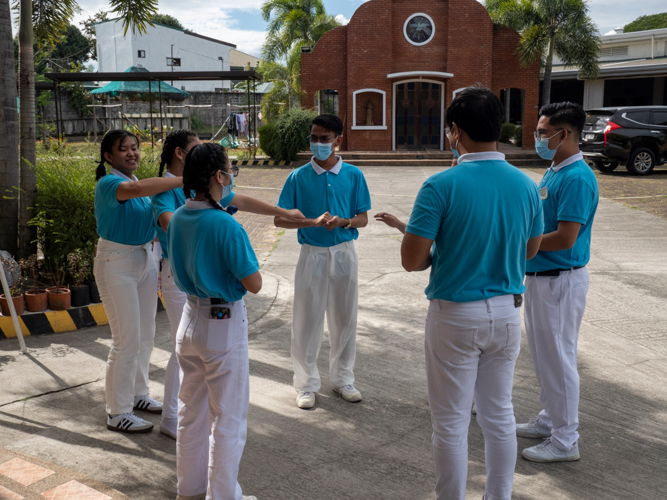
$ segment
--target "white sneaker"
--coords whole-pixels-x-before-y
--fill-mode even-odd
[[[315,404],[315,393],[306,391],[307,392],[301,391],[297,391],[297,395],[296,400],[298,408],[307,409],[312,408]]]
[[[548,427],[540,423],[538,417],[535,417],[530,419],[528,423],[516,425],[516,435],[520,437],[529,438],[547,438],[551,436],[551,428]]]
[[[174,439],[175,441],[177,438],[177,419],[166,419],[163,417],[160,424],[160,432],[165,435]]]
[[[205,500],[207,493],[208,492],[206,492],[199,494],[190,496],[178,495],[177,494],[176,500]]]
[[[338,388],[334,388],[333,391],[339,393],[342,398],[349,402],[360,402],[362,399],[361,393],[351,384]]]
[[[162,414],[162,403],[152,398],[147,395],[134,398],[134,409],[144,411],[155,414]]]
[[[242,495],[242,500],[256,500],[258,499],[254,496],[250,496]]]
[[[132,434],[145,433],[150,432],[154,427],[153,423],[142,419],[131,413],[127,413],[114,416],[108,415],[107,424],[107,428],[112,431]]]
[[[570,450],[565,451],[558,448],[551,442],[551,438],[547,438],[543,443],[523,450],[522,455],[526,460],[543,463],[552,462],[561,462],[576,461],[580,459],[580,455],[578,449],[578,445],[576,442]]]

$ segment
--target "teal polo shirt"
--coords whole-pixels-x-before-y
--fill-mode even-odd
[[[535,272],[584,266],[590,261],[590,244],[592,227],[599,199],[598,184],[594,173],[584,160],[582,154],[578,154],[548,169],[539,185],[541,191],[544,214],[544,234],[557,231],[559,221],[568,221],[580,223],[581,225],[575,244],[571,249],[552,252],[539,251],[537,255],[527,263],[527,272]]]
[[[162,253],[162,257],[168,259],[168,247],[166,235],[159,222],[159,217],[164,213],[175,213],[177,209],[184,205],[186,200],[183,188],[177,188],[153,196],[151,199],[152,212],[156,230],[157,236],[161,245]],[[221,200],[221,205],[226,208],[233,198],[235,193],[232,193],[225,198]],[[172,173],[166,172],[163,177],[175,177]]]
[[[167,232],[168,253],[175,282],[179,289],[189,294],[202,298],[222,298],[229,302],[240,300],[247,292],[240,281],[260,270],[259,264],[246,232],[240,224],[228,213],[211,207],[208,201],[196,201],[188,199],[183,207],[179,208],[172,217]]]
[[[316,219],[327,211],[333,216],[350,219],[371,209],[371,202],[369,190],[363,174],[357,167],[343,162],[339,157],[338,162],[330,171],[324,170],[313,160],[308,164],[295,170],[288,176],[279,198],[277,206],[286,210],[299,209],[307,219]],[[320,247],[331,247],[350,240],[356,240],[359,234],[357,229],[336,228],[330,231],[323,227],[298,228],[298,240],[300,244],[307,244]]]
[[[94,201],[98,235],[106,240],[127,245],[142,245],[153,240],[156,234],[151,207],[151,200],[147,197],[135,198],[123,201],[119,201],[116,196],[117,187],[123,182],[135,182],[136,178],[132,179],[119,172],[115,169],[111,169],[111,173],[103,177],[97,182]]]
[[[543,231],[542,206],[536,183],[525,174],[505,161],[503,153],[490,152],[461,155],[460,164],[430,177],[422,186],[415,201],[406,232],[434,241],[432,264],[429,283],[425,291],[429,300],[438,299],[455,302],[470,302],[502,295],[523,293],[528,239],[541,235]]]

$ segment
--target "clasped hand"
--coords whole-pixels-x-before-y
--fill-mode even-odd
[[[338,227],[342,227],[347,225],[347,219],[336,216],[332,216],[328,211],[323,214],[314,221],[314,227],[324,227],[330,231]]]

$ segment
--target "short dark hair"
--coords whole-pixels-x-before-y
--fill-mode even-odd
[[[580,104],[568,101],[563,102],[551,103],[543,106],[539,112],[539,117],[545,116],[549,118],[549,123],[555,127],[565,125],[569,125],[576,129],[580,135],[583,130],[587,116],[583,108]]]
[[[136,135],[124,130],[118,129],[116,130],[111,130],[107,132],[101,142],[100,155],[100,160],[96,172],[96,181],[97,181],[107,174],[106,173],[105,162],[106,162],[105,153],[112,153],[113,145],[117,142],[119,142],[119,148],[122,145],[126,138],[131,137],[134,139],[138,147],[140,146],[140,141]]]
[[[331,114],[322,114],[313,119],[311,123],[311,130],[313,125],[317,125],[323,127],[326,131],[335,133],[338,136],[342,135],[343,131],[343,124],[341,120],[338,116]]]
[[[487,88],[476,86],[470,86],[460,91],[447,108],[445,118],[447,125],[451,130],[454,122],[475,142],[494,142],[500,139],[501,126],[503,119],[503,107],[498,97]]]

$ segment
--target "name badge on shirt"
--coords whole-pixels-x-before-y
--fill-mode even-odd
[[[546,200],[548,197],[548,187],[546,186],[539,189],[539,192],[541,200]]]

